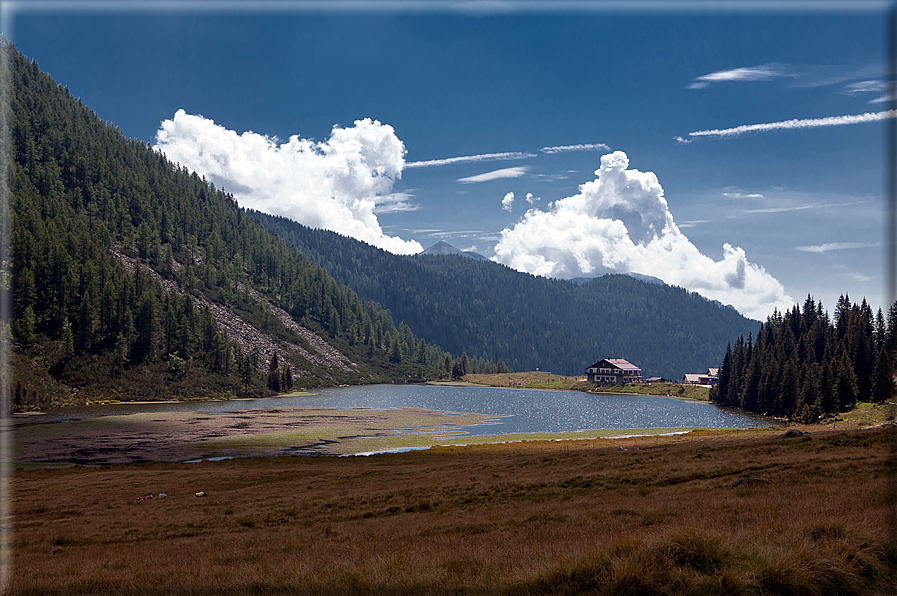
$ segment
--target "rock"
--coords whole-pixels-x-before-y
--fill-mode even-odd
[[[264,296],[255,290],[238,284],[235,290],[246,293],[264,309],[281,321],[283,325],[307,342],[311,352],[295,342],[281,342],[269,334],[255,327],[223,305],[209,300],[203,295],[192,294],[177,282],[163,277],[149,266],[138,259],[125,254],[117,245],[110,249],[111,254],[119,260],[131,275],[138,267],[161,284],[165,291],[179,296],[190,293],[196,308],[207,307],[218,325],[220,332],[230,341],[239,345],[244,353],[249,353],[256,347],[261,355],[269,355],[277,352],[280,358],[293,369],[293,378],[316,377],[331,381],[332,375],[329,371],[335,369],[345,372],[357,372],[358,366],[319,335],[295,322],[286,311],[276,306]],[[320,367],[325,370],[317,374],[302,368],[301,364],[286,357],[284,353],[294,352],[313,365]],[[266,373],[268,364],[266,358],[262,356],[257,363],[258,372]],[[194,255],[195,263],[202,262]],[[175,269],[181,265],[175,261]]]
[[[784,438],[793,438],[802,436],[808,434],[796,429],[789,429],[783,434],[776,437],[781,439]]]
[[[735,488],[747,486],[752,483],[761,482],[769,482],[769,480],[760,478],[743,477],[734,481],[734,482],[731,488]]]

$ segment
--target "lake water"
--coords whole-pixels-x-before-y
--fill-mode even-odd
[[[107,415],[120,415],[144,412],[166,412],[177,411],[214,413],[267,408],[313,407],[345,410],[359,408],[376,410],[411,408],[463,413],[477,413],[495,417],[490,424],[464,427],[464,431],[473,435],[545,432],[550,433],[597,429],[637,429],[698,427],[721,428],[745,428],[772,425],[771,421],[759,416],[710,404],[662,397],[521,389],[419,385],[374,385],[322,389],[312,396],[286,396],[248,400],[166,403],[116,404],[58,408],[32,421],[37,422],[62,422]]]

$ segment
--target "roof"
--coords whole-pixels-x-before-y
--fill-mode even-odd
[[[604,360],[623,370],[641,370],[640,368],[632,364],[624,359],[606,359]]]
[[[606,362],[618,369],[623,370],[636,371],[640,371],[641,369],[624,359],[615,358],[606,359],[600,360],[588,368],[598,368],[602,362]]]

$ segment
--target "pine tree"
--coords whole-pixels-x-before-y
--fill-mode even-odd
[[[278,357],[276,352],[274,352],[270,360],[269,364],[267,380],[267,387],[273,391],[279,392],[281,388],[280,382],[279,365]]]
[[[835,388],[836,404],[840,410],[845,411],[851,409],[856,404],[858,397],[858,391],[855,373],[850,365],[846,352],[842,352],[842,356],[837,362],[835,370]]]
[[[732,356],[731,343],[728,346],[718,373],[717,381],[710,390],[710,400],[720,405],[726,406],[730,405],[728,392],[731,374],[732,362]]]
[[[283,367],[281,382],[281,391],[288,391],[292,390],[293,386],[293,380],[292,371],[291,367],[287,365]]]
[[[242,356],[240,363],[240,378],[244,396],[248,395],[254,378],[254,368],[250,356],[247,354]]]
[[[892,398],[895,394],[894,373],[891,357],[886,350],[881,350],[878,354],[873,373],[871,396],[872,401],[876,403],[882,403]]]

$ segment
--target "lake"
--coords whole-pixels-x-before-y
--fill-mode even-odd
[[[556,433],[595,429],[712,428],[748,428],[775,424],[764,417],[706,403],[663,397],[503,388],[424,385],[373,385],[320,389],[313,395],[294,395],[246,400],[145,403],[129,403],[56,408],[37,418],[33,422],[63,422],[110,415],[162,412],[232,412],[250,409],[304,407],[382,410],[408,408],[464,413],[476,413],[490,416],[490,424],[462,427],[465,433],[475,435],[547,432]]]

